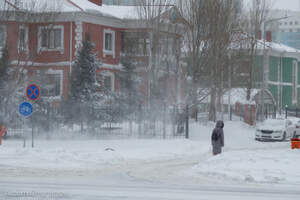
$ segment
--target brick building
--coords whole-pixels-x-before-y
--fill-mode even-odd
[[[146,25],[146,23],[136,23],[141,21],[138,16],[136,6],[114,6],[102,5],[102,0],[58,0],[48,1],[43,5],[41,0],[36,4],[28,4],[24,1],[0,0],[1,15],[0,26],[0,46],[1,50],[6,44],[9,50],[10,59],[13,66],[26,68],[32,77],[37,74],[42,77],[43,83],[40,85],[41,89],[41,96],[53,101],[60,101],[68,97],[69,85],[69,79],[76,56],[76,53],[80,47],[86,33],[90,33],[91,39],[95,46],[95,52],[102,63],[97,70],[97,76],[102,77],[103,83],[108,88],[113,91],[118,91],[120,87],[117,74],[121,70],[120,57],[130,55],[133,60],[140,60],[138,69],[144,79],[141,85],[141,91],[147,95],[146,73],[149,59],[149,38],[152,31]],[[166,52],[175,54],[170,56],[173,60],[167,64],[177,72],[167,78],[168,86],[168,91],[174,92],[174,87],[177,98],[170,94],[169,100],[173,103],[183,96],[183,91],[183,78],[182,74],[184,71],[176,57],[174,49],[176,49],[176,54],[180,55],[179,48],[181,35],[174,31],[168,31],[164,30],[161,42],[172,40],[172,46],[166,46]],[[165,18],[171,17],[175,19],[172,23],[182,23],[177,16],[176,8],[172,7],[164,15]],[[158,65],[166,65],[166,60],[163,55],[161,61]],[[132,51],[124,45],[129,45],[139,51]],[[135,40],[130,40],[129,44],[127,39],[133,35]]]

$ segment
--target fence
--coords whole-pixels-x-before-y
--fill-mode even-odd
[[[250,125],[254,125],[256,120],[256,106],[252,104],[242,104],[237,102],[235,106],[235,111],[234,109],[235,115],[236,115],[240,117],[246,123]]]
[[[289,116],[300,118],[300,109],[298,108],[290,108],[286,107],[285,110],[285,118],[287,118]]]

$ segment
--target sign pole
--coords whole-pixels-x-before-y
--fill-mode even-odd
[[[32,120],[32,148],[34,148],[34,127],[33,116],[33,114],[31,118]]]
[[[22,127],[23,137],[23,148],[27,147],[26,146],[26,138],[24,129],[25,127],[25,119],[24,117],[22,121],[23,121]]]
[[[27,98],[32,101],[36,101],[39,98],[40,94],[40,87],[39,89],[38,85],[35,84],[31,84],[27,87],[26,92]],[[34,118],[32,114],[31,119],[32,131],[31,136],[32,144],[32,148],[34,148]],[[33,113],[32,109],[30,115]],[[27,116],[29,116],[28,114]]]

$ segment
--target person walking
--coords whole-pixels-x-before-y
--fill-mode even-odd
[[[222,151],[222,147],[224,147],[224,134],[223,132],[224,122],[220,120],[221,121],[217,121],[216,126],[213,131],[212,134],[211,138],[212,146],[213,155],[216,155],[221,153]]]

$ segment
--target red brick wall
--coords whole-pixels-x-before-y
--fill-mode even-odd
[[[27,24],[28,30],[28,40],[29,52],[20,54],[18,52],[18,48],[19,28],[22,23],[12,22],[7,22],[7,45],[9,49],[10,59],[15,60],[30,61],[42,63],[57,62],[68,62],[70,59],[70,22],[55,23],[55,25],[60,25],[64,27],[64,49],[62,52],[58,51],[42,51],[38,52],[38,28],[41,26],[45,26],[48,24]],[[73,27],[73,43],[75,43],[74,36],[75,24]],[[73,46],[73,57],[75,52],[74,45]]]
[[[119,64],[120,60],[121,40],[120,33],[120,29],[104,26],[88,23],[83,23],[83,38],[84,38],[86,33],[89,33],[91,37],[91,41],[94,42],[95,46],[95,52],[98,53],[98,58],[103,62],[108,64],[112,64],[116,65]],[[104,29],[109,29],[115,31],[115,59],[114,57],[110,55],[105,55],[107,56],[103,57],[103,37]]]
[[[100,6],[102,6],[102,0],[88,0],[91,2],[96,4]]]
[[[53,66],[49,67],[39,66],[35,66],[33,67],[27,67],[29,76],[32,76],[39,70],[56,70],[63,71],[62,92],[62,97],[65,101],[68,97],[70,81],[69,80],[70,68],[66,66]],[[29,78],[30,81],[30,77]]]

